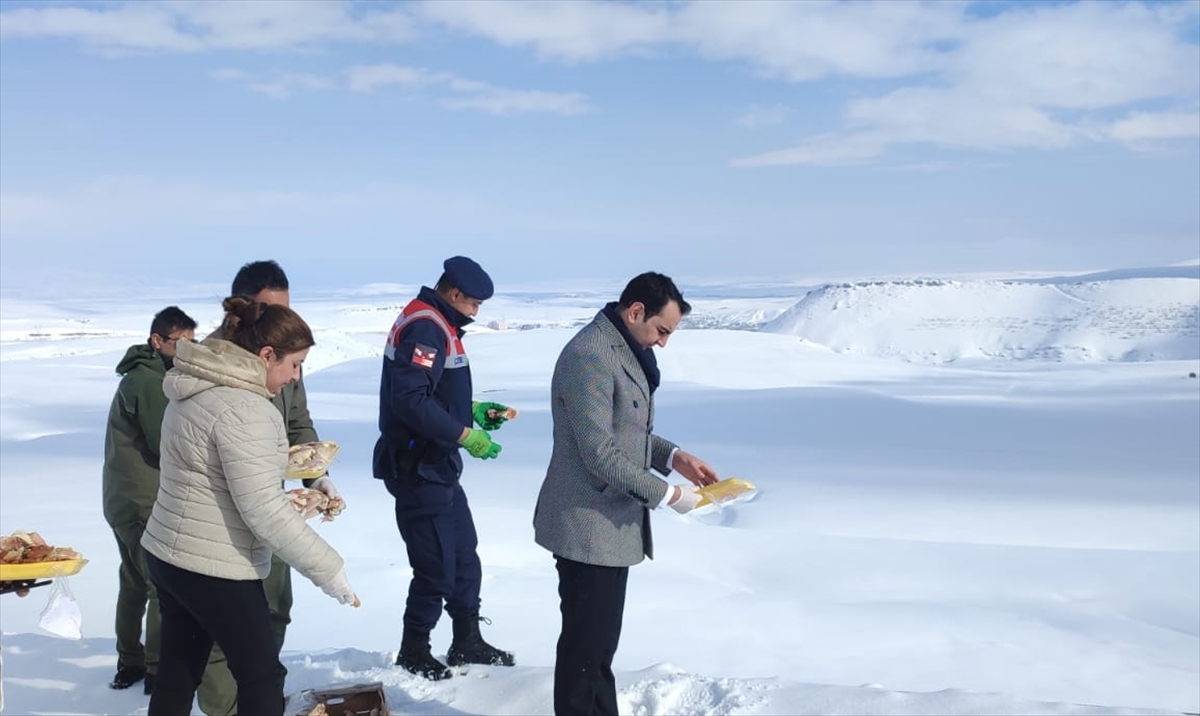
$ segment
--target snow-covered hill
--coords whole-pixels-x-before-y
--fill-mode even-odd
[[[1162,267],[1114,270],[1070,276],[1022,276],[1018,278],[903,278],[801,286],[796,283],[683,286],[693,310],[681,325],[685,330],[724,329],[759,331],[790,335],[838,353],[934,364],[970,359],[1087,362],[1200,359],[1200,263]],[[108,350],[142,339],[149,316],[167,304],[177,304],[198,320],[200,337],[217,327],[220,299],[203,285],[176,288],[173,292],[149,290],[134,301],[110,297],[67,298],[52,304],[5,289],[0,306],[0,361],[35,359]],[[389,284],[297,295],[293,305],[313,327],[318,341],[305,366],[309,374],[357,357],[379,357],[388,328],[416,287]],[[565,291],[513,286],[489,300],[471,332],[543,329],[574,329],[588,321],[620,288],[584,286]]]
[[[943,363],[966,359],[1073,361],[1138,361],[1200,358],[1200,266],[1180,266],[1069,277],[1015,280],[906,280],[862,282],[823,286],[808,293],[803,299],[759,328],[764,331],[794,335],[837,351],[929,363]]]

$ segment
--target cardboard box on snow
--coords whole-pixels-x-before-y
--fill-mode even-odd
[[[293,716],[389,716],[390,712],[387,705],[383,685],[380,681],[327,689],[306,689],[288,699],[287,712]]]

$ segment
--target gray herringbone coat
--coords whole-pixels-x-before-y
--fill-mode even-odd
[[[650,472],[651,467],[667,476],[667,460],[676,445],[652,433],[654,412],[653,401],[643,369],[620,332],[602,312],[566,344],[555,366],[551,389],[553,437],[552,455],[534,513],[535,541],[559,557],[593,565],[619,567],[637,564],[646,556],[653,557],[649,510],[661,502],[669,488],[666,481]]]

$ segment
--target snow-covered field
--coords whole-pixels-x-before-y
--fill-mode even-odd
[[[723,511],[686,517],[655,514],[657,559],[632,568],[624,632],[615,665],[623,714],[887,714],[1172,713],[1200,711],[1200,378],[1200,269],[1190,266],[1071,277],[887,280],[807,286],[683,286],[696,311],[659,357],[664,374],[656,429],[711,462],[723,475],[747,478],[761,487],[758,499]],[[480,532],[487,638],[517,654],[517,668],[474,668],[435,685],[389,666],[398,644],[408,569],[386,491],[370,475],[382,337],[416,286],[379,285],[309,293],[293,285],[293,304],[314,326],[318,342],[306,366],[311,406],[321,436],[344,445],[332,475],[349,502],[346,514],[317,528],[343,553],[363,607],[341,607],[299,577],[285,657],[289,690],[382,680],[394,711],[416,714],[550,714],[554,647],[559,623],[553,559],[532,542],[531,510],[550,450],[548,379],[559,349],[622,285],[584,287],[505,287],[483,310],[467,341],[478,393],[519,408],[522,416],[496,435],[505,450],[497,462],[469,462],[464,480]],[[84,553],[91,563],[69,583],[85,614],[83,641],[50,638],[36,626],[46,588],[25,599],[0,596],[6,713],[145,713],[146,697],[105,688],[116,661],[111,628],[118,554],[98,508],[103,432],[118,361],[127,345],[144,340],[152,313],[175,302],[201,322],[201,336],[218,321],[220,285],[124,294],[107,290],[50,298],[6,289],[0,297],[0,533],[27,528]],[[434,653],[449,647],[448,621],[434,633]]]

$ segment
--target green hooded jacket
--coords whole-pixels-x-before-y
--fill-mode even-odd
[[[130,346],[115,371],[122,376],[110,408],[105,439],[105,458],[103,468],[102,497],[104,515],[110,526],[147,521],[156,498],[159,485],[159,447],[162,421],[168,402],[163,392],[162,384],[167,368],[163,358],[146,343]]]

